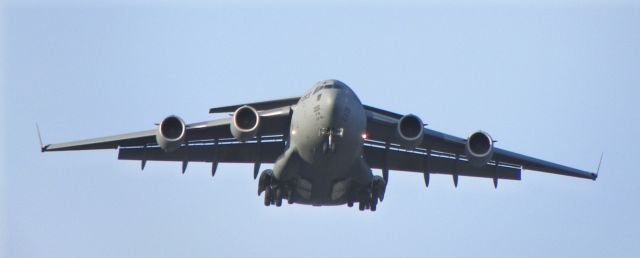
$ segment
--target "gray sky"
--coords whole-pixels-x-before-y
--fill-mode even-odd
[[[640,229],[638,153],[640,78],[640,9],[634,1],[509,2],[505,1],[420,4],[408,0],[392,7],[381,2],[346,4],[337,1],[322,5],[283,1],[272,8],[261,2],[208,4],[196,0],[185,3],[138,1],[131,3],[104,1],[97,3],[34,1],[4,3],[0,24],[3,125],[0,209],[0,257],[242,257],[425,257],[638,257]],[[586,170],[595,170],[601,153],[606,153],[598,182],[526,171],[522,181],[501,181],[497,190],[488,179],[461,178],[457,190],[448,176],[434,176],[427,190],[420,174],[392,172],[386,199],[375,214],[345,207],[263,206],[249,165],[221,165],[214,179],[210,177],[210,164],[191,163],[185,175],[180,174],[180,164],[150,162],[142,173],[138,162],[116,160],[117,150],[40,154],[35,126],[38,121],[47,144],[149,129],[168,114],[177,114],[190,123],[214,118],[207,113],[209,107],[300,95],[317,81],[336,77],[351,86],[366,104],[398,112],[417,114],[432,128],[463,137],[480,128],[492,134],[500,147]]]

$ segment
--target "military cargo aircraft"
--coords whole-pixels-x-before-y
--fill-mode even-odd
[[[261,163],[272,163],[274,168],[262,171],[258,181],[258,195],[264,194],[264,205],[281,206],[283,201],[317,206],[346,204],[351,208],[356,202],[360,210],[376,210],[379,201],[384,199],[390,170],[422,173],[427,188],[431,174],[446,174],[452,176],[456,188],[459,176],[491,178],[496,188],[499,179],[520,180],[523,169],[595,180],[598,174],[561,165],[494,147],[495,142],[486,131],[473,132],[465,139],[428,129],[418,116],[411,114],[403,115],[362,104],[353,90],[339,80],[325,80],[317,83],[301,97],[211,108],[208,113],[229,113],[229,117],[187,125],[180,117],[173,115],[164,118],[155,129],[107,137],[41,146],[41,152],[77,150],[118,149],[118,160],[139,160],[143,170],[147,161],[182,161],[182,174],[186,170],[188,162],[210,162],[213,177],[220,162],[254,164],[253,175],[257,179]],[[373,175],[372,169],[382,169],[382,176]]]

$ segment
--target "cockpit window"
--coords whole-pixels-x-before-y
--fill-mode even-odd
[[[318,86],[318,88],[317,86],[313,92],[314,95],[320,91],[320,90],[324,88],[322,86]]]
[[[312,95],[316,95],[316,94],[324,89],[346,89],[346,88],[343,84],[339,84],[339,83],[337,84],[330,84],[317,86],[313,91],[308,94]]]
[[[328,89],[333,89],[331,88],[340,89],[344,89],[343,85],[337,84],[329,84],[331,85],[327,85],[323,86],[323,88]]]

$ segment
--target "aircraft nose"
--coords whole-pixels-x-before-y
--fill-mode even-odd
[[[346,99],[344,95],[338,90],[328,90],[323,92],[322,101],[324,106],[328,107],[327,115],[329,116],[327,122],[334,124],[343,112],[344,107],[345,109],[346,102],[345,104]]]
[[[327,106],[333,107],[335,105],[337,97],[337,92],[334,90],[325,90],[322,94],[321,101]]]

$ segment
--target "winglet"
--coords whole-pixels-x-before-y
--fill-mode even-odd
[[[601,165],[603,158],[604,153],[602,153],[601,156],[596,172],[594,175],[593,181],[594,180],[596,180],[599,174],[599,171],[601,167]]]
[[[39,127],[37,123],[36,122],[36,127],[39,140],[41,152],[45,152],[47,148],[50,145],[44,145],[42,139]]]

